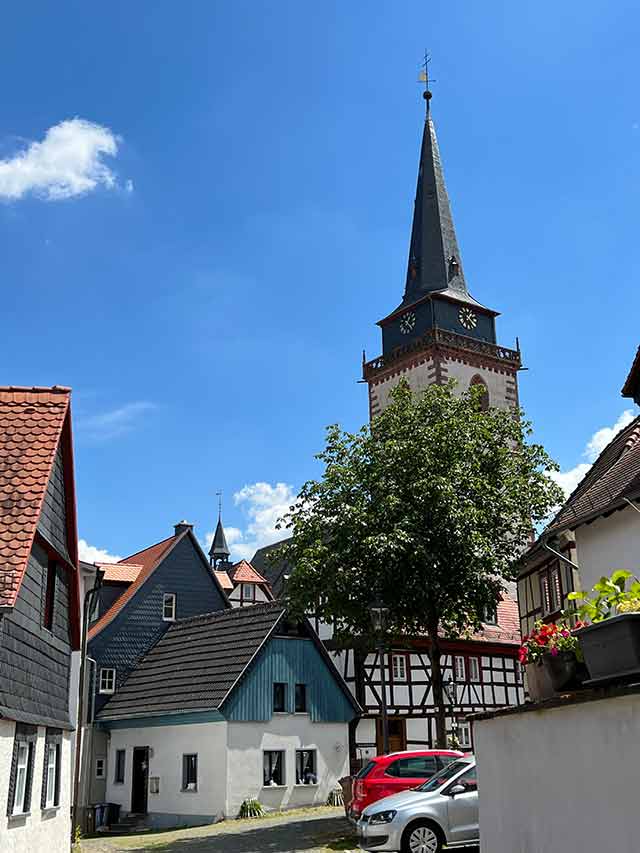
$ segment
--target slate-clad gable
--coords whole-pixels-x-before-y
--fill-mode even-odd
[[[67,518],[66,499],[62,453],[62,449],[59,444],[53,463],[50,477],[41,510],[38,526],[38,532],[55,548],[56,552],[72,563],[69,553],[67,539]]]
[[[176,617],[181,619],[208,612],[224,609],[227,605],[202,555],[197,549],[189,533],[180,539],[140,587],[135,594],[110,622],[89,641],[89,653],[97,662],[98,667],[112,667],[116,669],[117,677],[116,686],[120,687],[130,672],[151,647],[155,645],[172,623],[162,620],[163,593],[176,593]],[[96,711],[100,710],[109,696],[98,694],[96,698]]]
[[[57,572],[53,624],[53,631],[43,628],[43,585],[46,581],[48,557],[43,548],[34,544],[16,603],[12,611],[4,616],[0,624],[0,715],[26,723],[42,724],[70,728],[69,711],[69,684],[71,645],[69,626],[70,593],[68,575],[60,567]]]

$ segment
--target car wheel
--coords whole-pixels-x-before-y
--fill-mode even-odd
[[[434,825],[426,822],[412,824],[406,831],[403,836],[403,853],[439,853],[442,849],[442,843],[440,835],[438,831]]]

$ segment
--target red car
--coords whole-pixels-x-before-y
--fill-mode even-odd
[[[398,752],[373,758],[364,766],[354,778],[352,790],[352,798],[349,808],[349,816],[356,821],[366,806],[382,798],[416,787],[429,779],[453,761],[463,756],[463,752],[452,750],[423,750]]]

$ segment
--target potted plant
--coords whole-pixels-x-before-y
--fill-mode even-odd
[[[590,595],[579,592],[569,593],[569,599],[583,603],[571,612],[592,623],[578,629],[577,635],[592,682],[623,679],[640,674],[640,582],[628,570],[617,570],[609,577],[602,577],[594,586]]]
[[[538,619],[532,633],[524,637],[519,652],[519,661],[527,667],[527,681],[530,698],[535,701],[552,697],[556,692],[580,686],[585,675],[582,655],[577,638],[568,623],[546,624]]]

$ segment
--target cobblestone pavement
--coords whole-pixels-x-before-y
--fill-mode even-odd
[[[344,816],[344,809],[324,808],[289,813],[278,817],[249,821],[227,821],[210,826],[126,837],[86,839],[81,842],[81,853],[332,853],[336,851],[354,851],[358,850],[352,827]]]

